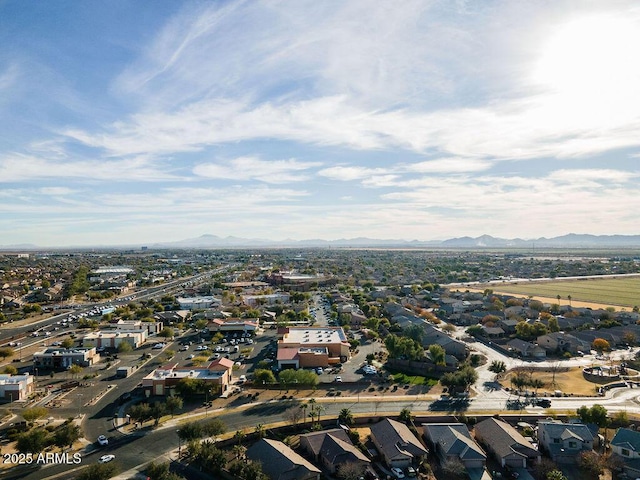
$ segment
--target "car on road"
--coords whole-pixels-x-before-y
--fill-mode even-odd
[[[342,377],[340,376],[336,376],[334,380],[334,381],[338,383],[342,383]]]
[[[100,435],[97,439],[99,445],[104,446],[108,445],[109,442],[108,441],[107,437],[104,435]]]
[[[106,463],[110,462],[115,459],[115,455],[111,454],[107,454],[109,455],[104,455],[99,458],[98,462],[101,463]]]
[[[405,478],[405,475],[401,468],[397,467],[394,467],[390,469],[392,473],[397,479],[401,479]]]
[[[189,350],[189,346],[187,345],[185,345],[181,347],[180,350],[181,351],[187,351]]]
[[[534,401],[535,405],[539,406],[543,408],[550,408],[551,406],[551,400],[550,400],[546,398],[540,398]]]
[[[157,343],[153,345],[152,349],[161,349],[165,347],[166,345],[163,343]]]

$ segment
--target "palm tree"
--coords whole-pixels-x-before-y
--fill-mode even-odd
[[[572,297],[571,295],[568,295],[569,306],[571,307],[571,303]]]
[[[340,412],[338,418],[339,422],[342,424],[349,426],[353,424],[354,420],[353,414],[349,408],[343,408]]]
[[[244,459],[247,448],[242,445],[235,445],[232,449],[236,460],[240,459]]]
[[[304,423],[306,423],[306,413],[308,406],[306,403],[304,403],[299,407],[303,410],[304,414]]]
[[[241,445],[243,438],[244,440],[245,435],[243,431],[239,430],[237,430],[234,435],[234,438],[238,441],[238,445]]]
[[[311,422],[313,423],[314,419],[314,415],[316,411],[316,409],[317,401],[313,398],[311,398],[308,402],[310,409]]]
[[[257,424],[255,428],[255,432],[259,435],[257,436],[262,439],[264,437],[265,433],[265,427],[263,424],[259,423],[260,424]]]

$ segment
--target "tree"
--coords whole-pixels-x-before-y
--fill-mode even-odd
[[[399,414],[398,419],[400,421],[404,423],[409,424],[412,420],[412,415],[410,410],[406,408],[403,408]]]
[[[216,419],[212,419],[207,422],[202,426],[203,434],[210,437],[216,437],[226,432],[226,426],[222,420]]]
[[[441,377],[440,382],[443,386],[447,387],[450,391],[455,390],[467,390],[469,386],[476,382],[478,378],[478,375],[474,368],[468,365],[455,372],[447,372]]]
[[[154,421],[156,427],[159,423],[160,418],[166,413],[166,404],[161,402],[154,402],[152,406],[150,408],[150,413]]]
[[[22,412],[22,416],[28,423],[32,424],[36,419],[43,418],[47,416],[49,412],[45,407],[34,407],[26,409]]]
[[[81,374],[83,370],[83,367],[77,364],[72,364],[68,370],[72,375],[74,378]]]
[[[600,352],[606,351],[610,351],[610,346],[609,342],[605,339],[601,338],[595,338],[592,343],[592,348]]]
[[[629,426],[630,422],[626,411],[619,411],[614,414],[611,419],[610,424],[611,428],[618,428],[622,427],[624,428]]]
[[[114,476],[117,470],[116,464],[111,462],[107,463],[101,463],[93,464],[83,470],[76,478],[78,480],[106,480]]]
[[[49,444],[51,440],[48,432],[41,428],[37,428],[27,432],[26,432],[18,436],[16,444],[16,449],[21,453],[32,453],[36,454],[42,452]]]
[[[3,362],[6,358],[13,356],[15,353],[12,347],[4,347],[0,349],[0,358]]]
[[[548,321],[548,327],[550,332],[557,332],[560,330],[557,318],[555,317],[550,317]]]
[[[577,409],[577,413],[582,423],[592,423],[597,425],[601,428],[605,428],[608,424],[607,410],[603,406],[598,404],[595,404],[591,407],[584,406],[584,405]]]
[[[354,418],[352,413],[350,409],[348,408],[343,408],[340,412],[338,417],[338,421],[342,424],[347,426],[351,426],[354,422]]]
[[[303,412],[302,405],[298,407],[292,407],[288,409],[284,412],[283,417],[293,425],[297,425],[303,417]]]
[[[128,413],[131,419],[135,422],[143,422],[152,417],[151,410],[151,406],[147,403],[143,403],[131,406]]]
[[[261,440],[265,435],[266,431],[264,424],[260,423],[258,423],[255,428],[255,432]]]
[[[550,471],[546,474],[546,480],[568,480],[567,477],[559,470],[555,469]]]
[[[503,361],[496,360],[492,361],[488,368],[489,371],[496,374],[496,376],[498,376],[506,371],[506,363]]]
[[[165,404],[167,409],[173,418],[174,412],[183,408],[183,401],[181,397],[177,396],[169,396],[166,400]]]
[[[63,341],[62,339],[61,346],[64,348],[68,349],[73,347],[74,345],[74,340],[70,338],[65,338]]]
[[[124,353],[131,352],[133,349],[132,345],[129,342],[125,341],[121,341],[118,346],[118,352],[120,353]]]
[[[580,477],[583,478],[597,480],[604,471],[604,466],[600,455],[592,450],[590,451],[583,451],[578,456],[578,465],[583,475]]]
[[[276,378],[272,371],[267,369],[255,369],[253,376],[253,382],[255,386],[267,385],[276,383]]]
[[[447,479],[461,479],[466,478],[467,474],[466,468],[462,462],[457,458],[451,458],[442,463],[441,468]]]
[[[340,480],[357,480],[362,478],[365,468],[363,464],[358,462],[346,462],[339,465],[336,470],[337,476]]]
[[[54,444],[60,448],[64,448],[65,446],[72,447],[74,442],[82,437],[81,430],[79,426],[72,422],[67,422],[54,431]]]
[[[18,370],[15,366],[11,365],[6,365],[3,370],[4,374],[12,375],[16,375],[18,372]]]
[[[196,422],[188,422],[183,424],[177,432],[180,439],[184,441],[196,440],[202,438],[203,434],[203,430],[201,424]]]
[[[164,327],[158,334],[159,337],[168,338],[173,338],[174,336],[174,332],[173,328],[169,327]]]
[[[446,366],[445,358],[446,354],[444,348],[437,344],[433,344],[429,346],[429,354],[431,359],[435,365],[440,366]]]

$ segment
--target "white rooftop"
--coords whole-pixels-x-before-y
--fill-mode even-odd
[[[346,336],[343,329],[340,327],[289,327],[289,332],[283,336],[282,344],[300,344],[302,347],[305,344],[313,345],[343,343],[347,342]]]

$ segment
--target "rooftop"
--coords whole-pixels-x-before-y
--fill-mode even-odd
[[[315,345],[324,343],[328,344],[339,343],[346,343],[347,339],[343,329],[340,327],[326,328],[328,327],[289,327],[283,336],[282,343],[298,344],[305,345],[303,344]]]

